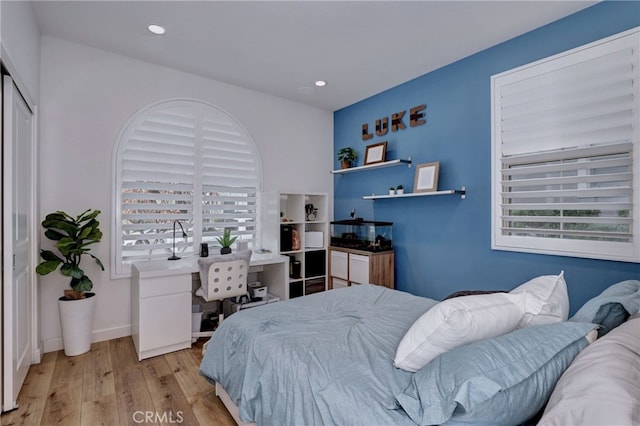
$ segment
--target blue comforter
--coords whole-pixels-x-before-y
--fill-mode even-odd
[[[212,337],[200,367],[200,373],[210,381],[220,383],[238,407],[241,420],[266,425],[415,425],[403,410],[397,408],[394,397],[409,385],[412,374],[394,367],[393,360],[398,343],[416,319],[434,305],[437,301],[373,285],[362,285],[329,291],[240,311],[225,319]]]

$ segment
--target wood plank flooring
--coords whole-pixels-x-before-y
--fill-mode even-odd
[[[202,356],[201,352],[203,339],[194,344],[192,348],[163,355],[138,362],[131,337],[126,337],[103,342],[94,343],[88,353],[73,357],[66,357],[63,351],[46,353],[41,363],[31,366],[18,399],[19,409],[1,415],[0,425],[62,425],[66,426],[129,425],[151,424],[156,425],[206,425],[235,426],[235,423],[215,393],[214,387],[198,374],[198,369]]]

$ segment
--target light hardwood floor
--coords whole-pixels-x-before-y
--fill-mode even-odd
[[[210,425],[231,426],[236,424],[215,394],[214,387],[197,373],[201,359],[202,339],[188,349],[167,354],[138,362],[131,337],[126,337],[103,342],[94,343],[88,353],[73,357],[66,357],[63,351],[46,353],[41,363],[31,367],[18,398],[19,408],[1,416],[0,425],[56,425],[73,426],[162,424],[173,425]]]

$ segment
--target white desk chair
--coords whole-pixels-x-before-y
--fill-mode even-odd
[[[223,300],[232,297],[241,296],[247,294],[247,281],[250,262],[252,252],[248,250],[240,252],[223,255],[214,255],[207,257],[202,257],[198,258],[198,262],[201,287],[197,290],[195,294],[207,301],[218,301],[219,325],[223,319]]]

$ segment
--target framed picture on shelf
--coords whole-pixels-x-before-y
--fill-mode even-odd
[[[437,191],[439,168],[439,162],[432,162],[430,163],[421,164],[416,166],[414,182],[414,192],[430,192]]]
[[[364,164],[365,165],[373,164],[383,162],[385,161],[387,141],[367,146],[365,155]]]

